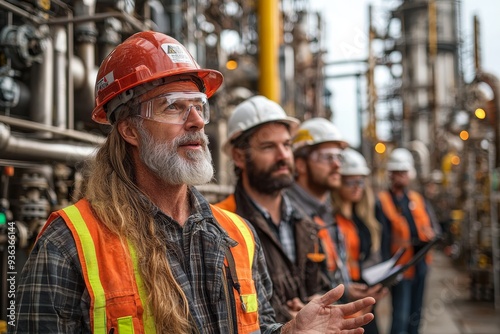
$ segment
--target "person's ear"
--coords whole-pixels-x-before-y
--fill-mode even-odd
[[[307,165],[306,158],[305,158],[299,157],[301,158],[295,158],[295,171],[297,175],[302,175],[306,173],[308,168]]]
[[[138,147],[139,145],[139,135],[137,129],[134,124],[127,119],[119,121],[120,122],[116,125],[118,131],[123,139],[128,143],[133,146]]]
[[[231,152],[233,160],[235,166],[243,170],[246,164],[245,153],[244,149],[232,147]]]

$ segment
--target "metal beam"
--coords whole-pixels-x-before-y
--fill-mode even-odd
[[[357,72],[355,73],[349,73],[333,75],[325,75],[324,78],[325,80],[332,79],[337,79],[353,77],[357,77],[364,76],[365,74],[365,72]]]
[[[366,63],[369,61],[366,59],[352,59],[350,60],[343,60],[328,62],[324,63],[324,66],[332,66],[348,64],[355,63]]]

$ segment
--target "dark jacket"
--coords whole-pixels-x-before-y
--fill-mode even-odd
[[[286,307],[286,302],[296,297],[300,298],[306,304],[308,298],[316,293],[323,293],[329,290],[328,280],[321,271],[321,262],[314,262],[308,258],[308,254],[314,252],[315,243],[318,243],[316,224],[297,208],[294,207],[292,214],[292,223],[294,227],[296,254],[296,263],[292,263],[285,253],[279,240],[273,232],[262,214],[245,192],[242,186],[238,184],[233,195],[217,205],[234,212],[234,204],[236,204],[235,212],[250,222],[255,229],[263,247],[269,273],[273,284],[273,295],[271,299],[271,304],[275,311],[277,322],[286,322],[292,318]]]

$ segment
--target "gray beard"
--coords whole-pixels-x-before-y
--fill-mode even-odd
[[[170,143],[156,143],[151,135],[150,135],[140,123],[138,130],[141,136],[140,149],[140,157],[144,164],[161,179],[169,184],[176,185],[180,185],[184,184],[192,186],[206,184],[212,180],[214,173],[214,169],[212,163],[212,158],[208,148],[208,138],[205,134],[200,132],[188,133],[182,136],[176,138]],[[183,158],[178,154],[177,149],[180,145],[194,140],[198,140],[202,142],[202,151],[187,151],[187,158]]]

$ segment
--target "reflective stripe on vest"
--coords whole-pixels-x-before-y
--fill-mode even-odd
[[[405,264],[413,257],[414,253],[411,241],[411,235],[409,226],[407,220],[398,210],[395,205],[391,195],[387,190],[379,194],[382,210],[391,223],[391,253],[394,254],[402,247],[407,247],[397,264]],[[417,193],[413,191],[408,191],[409,202],[412,203],[413,208],[410,208],[416,226],[419,239],[423,242],[429,242],[433,237],[433,232],[430,221],[425,209],[425,205],[421,196]],[[404,273],[404,277],[408,279],[414,277],[415,271],[414,265]]]
[[[361,277],[360,276],[359,258],[360,256],[360,240],[357,228],[354,222],[337,213],[336,218],[339,228],[341,232],[344,236],[346,247],[347,259],[349,266],[349,270],[351,279],[355,281],[359,281]]]
[[[238,245],[231,247],[230,251],[236,265],[230,272],[235,272],[237,277],[232,277],[233,281],[239,284],[238,289],[233,285],[237,319],[238,333],[260,333],[260,326],[258,316],[258,300],[254,281],[252,275],[252,267],[255,251],[255,240],[252,232],[243,219],[232,212],[220,208],[216,206],[211,205],[212,212],[216,220],[226,231],[231,238],[238,242]],[[232,266],[231,262],[226,257],[225,262],[226,266]]]
[[[48,220],[48,224],[60,215],[72,233],[76,244],[86,286],[91,299],[91,303],[89,312],[92,332],[106,334],[113,328],[115,334],[142,333],[156,333],[155,323],[150,310],[146,314],[144,307],[147,295],[139,273],[134,248],[129,244],[124,244],[118,237],[97,221],[92,213],[89,203],[85,200],[81,200],[75,204],[52,214]],[[48,225],[46,224],[40,235]]]

